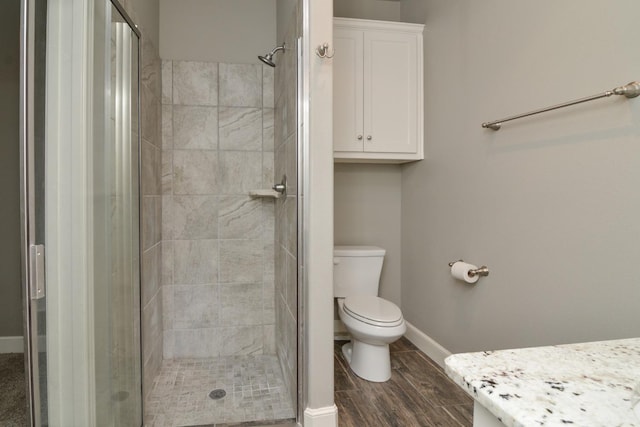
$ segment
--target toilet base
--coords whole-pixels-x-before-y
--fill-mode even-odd
[[[354,339],[350,342],[342,345],[342,352],[350,367],[355,374],[364,379],[373,382],[384,382],[390,379],[391,375],[389,345],[372,345]]]

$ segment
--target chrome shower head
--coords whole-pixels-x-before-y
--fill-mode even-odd
[[[273,62],[272,57],[274,55],[268,54],[264,56],[258,55],[258,57],[261,61],[267,65],[272,66],[270,67],[275,67],[275,63]]]
[[[273,62],[273,58],[274,54],[280,50],[284,50],[285,49],[285,45],[283,42],[282,46],[278,46],[275,48],[269,53],[263,56],[259,55],[258,58],[264,63],[272,67],[274,67],[277,65]]]

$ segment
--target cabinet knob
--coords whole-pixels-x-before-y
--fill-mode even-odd
[[[363,139],[363,135],[358,135],[357,138],[358,140],[362,140]]]
[[[372,136],[370,135],[369,135],[367,136],[367,140],[370,140],[368,141],[372,140]]]

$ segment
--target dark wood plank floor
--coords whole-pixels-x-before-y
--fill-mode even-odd
[[[449,379],[441,368],[404,337],[390,345],[392,375],[390,380],[384,383],[374,383],[361,379],[351,371],[341,352],[341,346],[347,341],[335,341],[334,356],[335,401],[339,411],[339,427],[383,427],[387,426],[408,427],[418,426],[431,427],[472,427],[473,401],[465,392]]]
[[[27,426],[27,405],[24,355],[21,353],[6,353],[0,355],[0,426]]]

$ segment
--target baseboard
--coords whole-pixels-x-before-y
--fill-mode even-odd
[[[350,340],[351,338],[346,328],[343,323],[340,319],[334,319],[334,340]]]
[[[449,356],[453,354],[446,349],[437,342],[427,335],[408,322],[406,322],[407,328],[405,335],[405,337],[423,352],[437,363],[443,368],[445,367],[444,359]]]
[[[310,408],[306,408],[304,412],[304,421],[303,425],[306,427],[338,427],[338,411],[336,405],[331,405],[333,406],[314,409]]]
[[[347,330],[343,322],[339,319],[334,319],[334,334],[348,334]]]
[[[15,336],[13,337],[0,337],[0,354],[9,353],[24,353],[24,344],[22,336]]]

